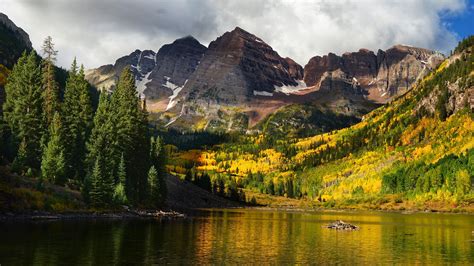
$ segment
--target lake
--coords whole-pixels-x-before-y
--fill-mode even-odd
[[[255,264],[420,264],[474,264],[474,215],[462,214],[419,213],[411,214],[376,212],[300,212],[247,209],[231,209],[227,210],[203,210],[189,218],[181,220],[73,220],[51,221],[16,221],[0,222],[0,265],[25,264],[53,265],[58,264],[95,264],[99,265],[122,264],[161,264],[165,263],[182,264],[233,264],[245,262]],[[335,231],[322,226],[339,219],[360,226],[360,231]]]

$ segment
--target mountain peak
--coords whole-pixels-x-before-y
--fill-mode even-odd
[[[232,32],[238,32],[245,33],[249,34],[249,32],[247,32],[247,31],[243,29],[238,26],[236,26]]]
[[[424,48],[416,47],[408,45],[402,44],[397,44],[388,49],[387,51],[390,50],[397,50],[403,52],[409,52],[413,53],[415,51],[427,53],[429,54],[434,53],[434,51]]]
[[[185,36],[181,38],[176,39],[173,43],[199,43],[199,41],[191,35],[186,35],[188,36]]]
[[[249,40],[256,41],[261,43],[265,43],[260,38],[253,34],[237,26],[235,29],[228,33],[232,36],[236,36]]]

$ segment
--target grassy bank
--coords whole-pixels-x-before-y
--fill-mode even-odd
[[[362,197],[354,199],[354,198],[342,200],[333,200],[322,202],[316,200],[287,198],[282,196],[274,196],[246,190],[245,193],[249,202],[255,200],[256,205],[264,207],[283,209],[339,209],[362,210],[404,211],[420,212],[421,211],[463,213],[474,213],[474,199],[464,199],[461,201],[445,201],[427,198],[423,199],[411,199],[405,198],[400,195],[386,195]]]

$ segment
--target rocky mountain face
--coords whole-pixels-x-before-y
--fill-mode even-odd
[[[128,55],[119,59],[112,65],[106,65],[86,72],[86,78],[94,85],[98,88],[110,90],[114,88],[121,72],[126,67],[130,67],[136,78],[137,89],[140,94],[150,100],[165,100],[169,99],[166,109],[172,108],[174,99],[189,78],[195,71],[203,55],[207,48],[192,37],[188,36],[177,40],[170,44],[165,45],[156,52],[149,50],[141,51],[137,50]]]
[[[138,92],[149,100],[148,106],[158,124],[184,130],[219,130],[223,131],[246,130],[256,125],[266,117],[286,106],[303,106],[315,114],[320,115],[316,109],[333,114],[359,118],[366,113],[396,96],[404,93],[411,85],[430,71],[444,58],[441,54],[429,50],[399,45],[393,47],[385,51],[380,50],[376,53],[365,49],[339,56],[332,53],[324,56],[315,56],[303,67],[290,58],[283,58],[260,38],[238,27],[222,35],[205,47],[192,37],[186,37],[164,46],[157,52],[137,50],[130,54],[117,60],[114,65],[106,65],[86,72],[86,78],[94,85],[99,88],[113,89],[121,71],[127,66],[135,73]],[[309,103],[315,107],[307,108]]]
[[[10,69],[11,69],[21,55],[23,51],[32,49],[32,45],[28,35],[24,30],[18,27],[4,14],[0,13],[0,63]]]
[[[366,92],[368,100],[381,103],[385,103],[394,97],[403,93],[415,82],[439,64],[444,58],[444,56],[436,52],[425,49],[401,45],[397,45],[385,51],[379,49],[377,53],[364,49],[351,53],[346,53],[341,56],[330,53],[324,56],[316,56],[312,58],[304,68],[304,80],[306,85],[320,88],[325,81],[325,73],[333,72],[337,70],[342,71],[346,77],[350,78]]]
[[[184,92],[187,96],[186,100],[203,99],[208,102],[237,105],[250,99],[255,95],[268,95],[274,92],[276,87],[298,85],[297,80],[303,77],[303,68],[289,58],[283,58],[261,39],[237,27],[232,32],[227,32],[222,36],[211,42],[200,64],[184,88]]]

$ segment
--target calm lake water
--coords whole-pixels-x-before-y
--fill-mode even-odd
[[[422,263],[429,264],[474,264],[474,258],[474,215],[450,214],[410,214],[371,212],[295,212],[252,210],[212,210],[201,212],[191,219],[168,221],[140,220],[84,220],[25,222],[0,222],[0,265],[33,264],[53,265],[90,264],[102,265],[121,264],[160,264],[164,263],[183,264],[233,264],[245,262],[255,264],[408,264]],[[344,232],[327,229],[321,226],[338,219],[361,226],[360,231]]]

